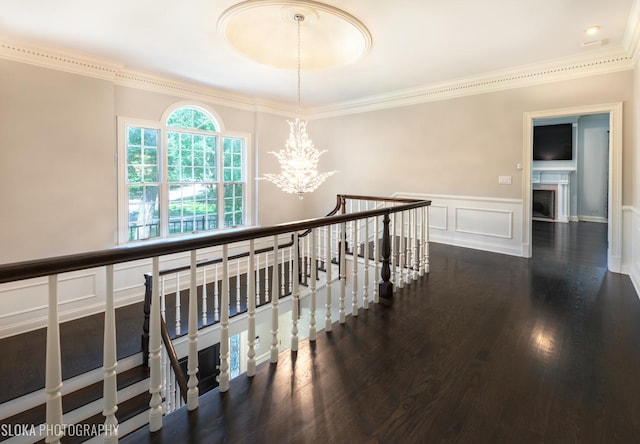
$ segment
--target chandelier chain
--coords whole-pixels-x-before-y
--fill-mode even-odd
[[[297,23],[297,92],[298,108],[301,109],[301,30],[300,26],[302,21],[304,20],[304,16],[300,14],[296,14],[295,19]]]

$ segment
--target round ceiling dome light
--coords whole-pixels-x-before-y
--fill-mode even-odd
[[[249,0],[231,7],[222,14],[218,22],[218,29],[236,50],[254,61],[277,68],[294,69],[298,68],[298,50],[297,43],[299,16],[305,17],[300,26],[300,38],[301,42],[300,59],[301,68],[305,70],[324,69],[349,64],[364,56],[370,49],[372,42],[371,35],[365,25],[352,15],[335,7],[314,1],[295,0],[285,1],[263,0]]]

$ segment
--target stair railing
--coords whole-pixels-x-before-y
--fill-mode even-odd
[[[353,221],[374,219],[374,225],[382,221],[380,252],[375,254],[380,260],[379,298],[391,299],[394,285],[391,279],[391,217],[408,215],[415,210],[428,208],[430,201],[409,200],[396,202],[392,205],[348,214],[343,214],[267,227],[252,228],[185,239],[171,239],[147,244],[131,245],[104,250],[2,265],[0,267],[0,284],[39,277],[48,277],[48,319],[45,387],[47,442],[59,442],[64,433],[61,392],[62,387],[60,341],[58,310],[58,284],[61,273],[103,267],[105,271],[106,304],[104,342],[104,389],[105,441],[117,442],[117,411],[115,334],[114,265],[151,258],[151,300],[149,306],[149,341],[150,391],[149,429],[157,432],[163,425],[161,358],[162,340],[160,290],[160,257],[190,251],[189,326],[189,343],[187,404],[189,409],[198,408],[197,383],[197,269],[196,250],[222,246],[222,270],[220,312],[220,392],[229,391],[229,245],[249,242],[249,257],[255,257],[255,239],[272,238],[273,254],[265,270],[271,269],[271,307],[272,327],[270,360],[275,363],[278,358],[278,319],[281,287],[280,283],[279,236],[292,234],[294,252],[298,244],[301,231],[311,230],[313,241],[309,252],[312,265],[318,262],[317,233],[324,230],[328,233],[324,243],[334,246],[332,233],[337,233],[335,245],[339,247],[340,322],[344,323],[347,274],[346,261],[347,226],[351,227],[353,239],[357,240],[360,226]],[[293,307],[299,294],[299,279],[292,279]],[[352,267],[360,267],[357,253],[351,258]],[[255,284],[255,274],[251,272],[248,287]],[[338,202],[345,209],[348,195]],[[248,319],[255,315],[255,309],[249,307]],[[294,259],[292,271],[294,275],[299,262]],[[406,243],[402,228],[400,234],[402,246]],[[423,231],[429,216],[423,216]],[[352,244],[352,249],[359,249],[357,242]],[[407,260],[398,262],[405,268]],[[311,267],[313,274],[317,273],[317,267]],[[315,315],[316,306],[312,306],[310,310]],[[327,248],[325,254],[330,253],[332,248]],[[398,233],[394,223],[394,236]],[[315,283],[317,276],[310,281]],[[295,332],[292,336],[293,347]]]

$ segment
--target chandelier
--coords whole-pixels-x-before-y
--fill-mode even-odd
[[[304,193],[314,192],[325,180],[337,171],[319,173],[317,169],[320,156],[326,151],[318,151],[314,146],[306,131],[307,122],[296,118],[294,122],[288,121],[290,128],[289,136],[284,149],[277,152],[269,152],[276,156],[280,164],[281,170],[280,174],[265,174],[264,178],[273,183],[285,192],[297,195],[302,200]],[[298,105],[300,109],[300,74],[301,70],[300,53],[300,25],[305,18],[304,14],[297,13],[292,17],[297,23],[297,79]]]

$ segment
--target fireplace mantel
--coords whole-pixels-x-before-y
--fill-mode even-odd
[[[556,205],[557,211],[555,221],[560,222],[568,223],[570,215],[569,213],[570,195],[570,190],[571,174],[575,172],[576,168],[564,167],[547,167],[543,168],[534,168],[532,171],[532,179],[533,189],[540,188],[547,186],[554,186],[558,189],[555,194],[556,198]]]

